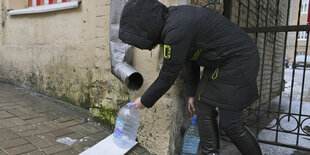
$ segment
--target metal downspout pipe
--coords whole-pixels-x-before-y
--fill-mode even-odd
[[[143,76],[133,68],[130,64],[132,60],[132,46],[129,45],[124,43],[120,40],[118,35],[119,31],[120,18],[121,16],[122,10],[127,0],[111,0],[110,19],[110,43],[109,41],[110,47],[110,48],[111,70],[112,74],[118,78],[125,86],[131,90],[136,90],[140,89],[143,83]]]

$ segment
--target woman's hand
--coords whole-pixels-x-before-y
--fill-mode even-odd
[[[188,102],[188,110],[191,115],[195,114],[195,103],[194,105],[195,98],[193,97],[189,97]]]
[[[129,108],[130,110],[131,107],[135,107],[137,109],[144,109],[145,107],[141,102],[141,97],[137,98],[133,103],[133,104],[130,105]]]

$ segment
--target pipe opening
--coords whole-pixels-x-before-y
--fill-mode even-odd
[[[140,89],[143,83],[143,77],[140,73],[136,72],[130,75],[130,76],[126,78],[126,83],[127,87],[131,90],[136,90]]]

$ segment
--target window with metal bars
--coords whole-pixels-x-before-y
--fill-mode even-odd
[[[303,14],[307,14],[308,13],[308,9],[309,5],[308,7],[309,3],[309,0],[303,0],[302,3],[301,7],[300,10],[301,8],[300,12]]]
[[[28,6],[30,7],[37,6],[48,5],[62,3],[66,2],[70,2],[72,0],[28,0]]]
[[[307,39],[307,35],[308,35],[306,31],[300,31],[298,35],[298,40],[306,40]]]
[[[81,2],[81,0],[9,0],[13,2],[14,1],[12,4],[19,6],[20,4],[20,7],[13,7],[8,11],[8,15],[12,15],[29,14],[42,13],[56,11],[68,9],[77,8]]]

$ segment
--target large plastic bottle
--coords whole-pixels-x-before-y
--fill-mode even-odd
[[[184,137],[184,141],[182,149],[182,155],[194,155],[198,154],[199,144],[200,140],[198,128],[196,116],[195,114],[192,120],[192,123],[186,132]]]
[[[120,109],[118,113],[118,117],[117,117],[115,126],[114,131],[113,139],[115,144],[122,148],[127,148],[131,147],[135,144],[137,132],[139,127],[140,117],[138,110],[133,107],[130,109],[128,108],[131,103],[132,105],[132,102],[129,102],[128,104]]]

